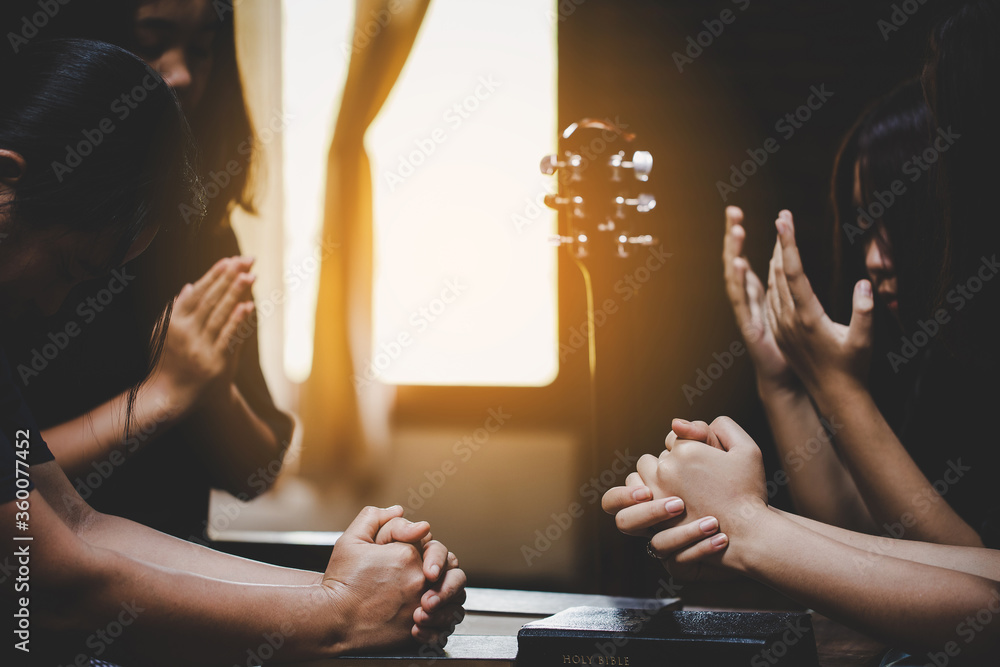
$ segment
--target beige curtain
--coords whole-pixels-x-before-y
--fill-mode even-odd
[[[368,454],[386,444],[392,390],[377,383],[359,385],[355,378],[364,378],[364,368],[371,358],[371,307],[373,276],[372,191],[371,170],[363,138],[395,84],[411,50],[430,0],[358,0],[348,74],[328,158],[323,230],[324,242],[337,244],[337,250],[327,255],[321,268],[317,307],[312,372],[302,392],[301,410],[304,430],[302,474],[327,481],[334,476],[363,481]]]

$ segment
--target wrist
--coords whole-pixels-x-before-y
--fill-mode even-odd
[[[758,395],[763,403],[779,403],[784,404],[798,401],[808,396],[806,389],[802,382],[797,377],[792,381],[786,381],[782,380],[757,378],[757,387]]]
[[[750,572],[760,556],[767,553],[766,537],[769,527],[775,518],[781,518],[763,500],[755,498],[744,503],[720,524],[720,531],[724,531],[729,538],[727,553],[732,560],[730,565],[743,574]]]
[[[825,415],[843,412],[845,405],[858,400],[863,400],[870,397],[867,385],[864,381],[848,373],[832,373],[822,382],[811,383],[808,389],[821,413]]]

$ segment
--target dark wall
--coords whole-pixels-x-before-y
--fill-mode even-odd
[[[776,468],[766,422],[756,397],[750,360],[743,354],[700,395],[684,396],[684,384],[696,388],[700,370],[705,372],[739,337],[724,290],[721,261],[724,205],[735,204],[745,209],[750,263],[763,277],[775,238],[773,222],[779,209],[788,208],[794,213],[806,269],[818,292],[826,301],[830,277],[828,184],[838,143],[867,103],[905,78],[920,74],[928,33],[939,9],[934,1],[902,3],[915,12],[893,29],[893,2],[864,0],[839,1],[714,0],[708,3],[649,0],[569,0],[562,3],[560,15],[560,126],[584,117],[621,118],[637,136],[636,144],[653,152],[655,164],[649,185],[659,202],[643,223],[673,256],[623,308],[624,313],[599,331],[601,365],[606,371],[600,391],[600,458],[610,460],[615,450],[628,445],[634,451],[659,452],[673,416],[707,420],[726,414],[740,422],[768,453],[771,472]],[[609,520],[602,527],[600,588],[608,592],[647,592],[656,569],[642,552],[642,540],[621,537]],[[759,155],[768,137],[779,147],[724,203],[716,184],[730,179],[732,167],[749,159],[748,149]],[[563,262],[563,314],[575,323],[581,297],[575,266]],[[800,128],[778,121],[805,103],[815,88],[832,93]],[[601,272],[604,289],[635,266],[626,260],[616,268],[606,263]],[[686,41],[704,32],[700,53]],[[696,56],[678,68],[674,53]],[[787,496],[781,489],[773,502],[787,505]]]

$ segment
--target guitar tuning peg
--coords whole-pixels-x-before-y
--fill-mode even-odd
[[[557,168],[561,166],[556,155],[547,155],[540,161],[540,172],[548,176],[554,174]]]
[[[636,207],[637,212],[644,213],[653,209],[656,205],[656,201],[653,195],[647,193],[643,193],[634,198],[625,198],[620,196],[615,199],[616,203],[620,205],[631,206]]]
[[[653,159],[651,153],[647,151],[636,151],[632,157],[631,166],[637,180],[642,181],[647,181],[652,168],[653,164]]]
[[[558,209],[566,206],[572,203],[578,205],[583,203],[583,198],[580,196],[569,197],[556,195],[556,194],[545,194],[544,201],[545,205],[553,209]]]

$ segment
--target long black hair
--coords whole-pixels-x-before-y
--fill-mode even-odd
[[[192,165],[194,154],[190,133],[174,92],[145,63],[120,47],[88,39],[39,40],[25,46],[3,73],[3,93],[0,97],[0,147],[21,154],[27,167],[14,186],[13,198],[4,205],[13,236],[26,229],[57,229],[105,235],[116,240],[111,257],[102,258],[109,268],[120,263],[131,246],[151,229],[165,231],[178,224],[178,202],[199,202],[203,191]],[[161,351],[170,314],[169,305],[154,330],[145,378],[150,373]],[[129,391],[124,431],[127,440],[138,385]]]
[[[947,232],[947,259],[939,273],[939,291],[949,292],[976,278],[985,257],[989,259],[1000,250],[1000,227],[995,201],[996,185],[1000,179],[1000,120],[997,115],[1000,107],[1000,4],[996,0],[978,0],[959,4],[932,32],[928,57],[922,79],[937,127],[958,136],[954,145],[941,159],[938,190],[944,205],[944,221]],[[996,329],[1000,304],[1000,276],[964,303],[959,312],[955,303],[955,325],[949,326],[946,335],[954,352],[969,361],[996,366],[1000,355],[996,347]]]
[[[940,210],[933,195],[936,157],[931,162],[925,155],[933,146],[931,114],[918,79],[903,83],[868,107],[845,137],[836,159],[831,187],[831,196],[835,222],[833,244],[836,276],[834,300],[841,314],[849,313],[854,282],[865,275],[864,249],[870,239],[884,246],[878,227],[883,226],[889,239],[896,274],[900,319],[905,330],[932,313],[937,303],[936,281],[943,256],[944,233]],[[854,200],[855,170],[860,182],[860,203]]]

